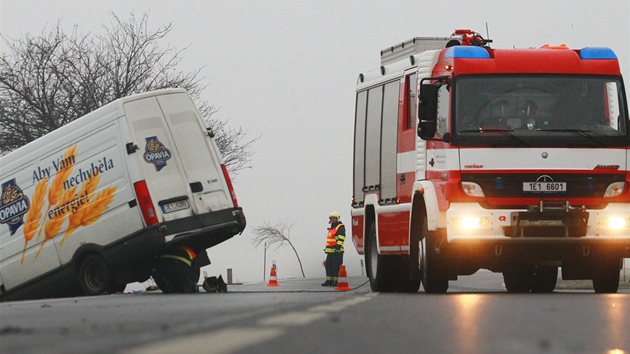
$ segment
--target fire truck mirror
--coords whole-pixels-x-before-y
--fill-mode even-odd
[[[433,139],[436,132],[437,126],[437,105],[439,89],[441,85],[431,84],[422,84],[420,90],[418,116],[419,121],[418,128],[418,136],[423,139]]]

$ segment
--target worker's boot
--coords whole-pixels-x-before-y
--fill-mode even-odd
[[[322,286],[332,286],[333,282],[332,280],[326,280],[325,282],[320,285]]]

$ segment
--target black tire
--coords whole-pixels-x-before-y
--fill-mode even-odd
[[[600,260],[596,267],[593,277],[593,288],[596,293],[615,293],[618,291],[620,274],[620,259],[612,258],[614,259],[604,259]]]
[[[446,293],[449,285],[444,260],[440,259],[435,250],[434,246],[437,241],[436,236],[428,231],[428,223],[425,217],[422,223],[422,244],[419,250],[421,257],[422,285],[426,293]]]
[[[420,237],[417,232],[412,232],[410,232],[410,253],[408,256],[404,256],[401,269],[401,278],[397,286],[398,291],[408,293],[417,293],[420,287],[422,277],[422,273],[420,269]]]
[[[534,281],[534,267],[514,267],[510,269],[503,271],[504,282],[506,289],[509,293],[529,293],[532,288]]]
[[[394,263],[392,258],[381,255],[378,255],[375,223],[372,223],[368,236],[367,251],[365,255],[367,271],[368,277],[369,277],[371,290],[375,292],[394,292],[396,289],[394,280],[396,276],[394,268]]]
[[[550,293],[554,291],[557,282],[558,274],[558,267],[550,266],[536,266],[534,271],[534,275],[533,282],[531,288],[531,292],[538,293]]]
[[[113,292],[116,286],[114,278],[110,268],[106,261],[101,257],[94,254],[90,254],[83,258],[80,264],[79,273],[79,282],[85,295],[91,296],[105,294]]]

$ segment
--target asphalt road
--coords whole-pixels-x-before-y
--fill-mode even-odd
[[[371,293],[364,277],[349,277],[351,291],[337,291],[319,286],[321,279],[279,279],[279,287],[269,287],[264,283],[230,286],[228,294],[210,294],[170,295],[152,292],[60,299],[0,303],[0,351],[4,353],[342,353],[562,353],[593,352],[630,353],[630,291],[626,286],[617,294],[594,294],[592,290],[562,289],[550,294],[509,294],[505,292],[500,275],[487,272],[480,273],[450,283],[449,293],[444,295],[416,294]]]

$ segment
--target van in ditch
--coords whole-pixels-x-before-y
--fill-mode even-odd
[[[128,283],[148,280],[157,255],[174,244],[187,246],[200,253],[242,232],[246,224],[245,216],[237,201],[228,172],[214,140],[212,131],[206,129],[199,112],[186,91],[181,89],[167,89],[120,98],[0,158],[0,301],[83,294],[94,295],[119,291]]]

